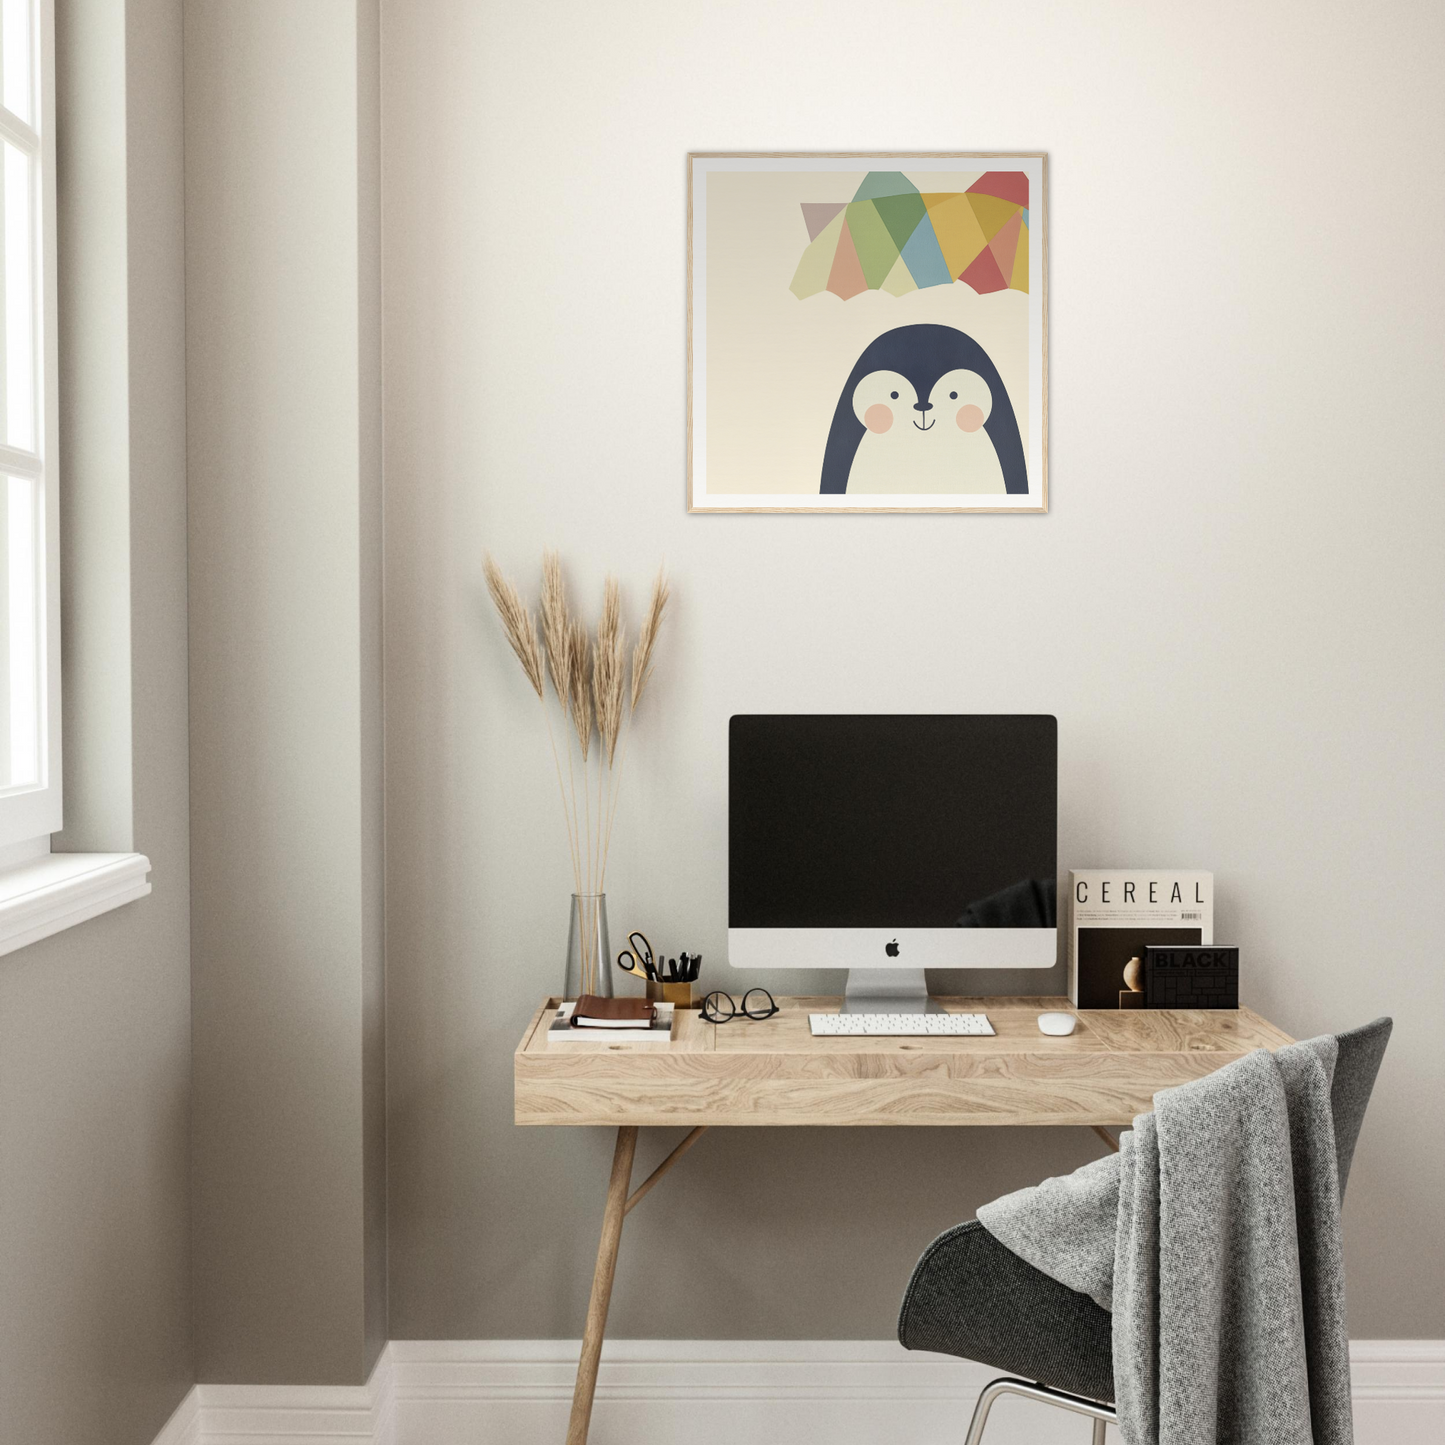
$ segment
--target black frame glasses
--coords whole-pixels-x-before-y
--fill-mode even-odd
[[[729,993],[717,990],[711,992],[702,1000],[701,1011],[704,1020],[716,1024],[726,1023],[742,1016],[755,1021],[771,1017],[781,1011],[770,991],[761,987],[755,987],[748,990],[743,996],[741,1009]]]

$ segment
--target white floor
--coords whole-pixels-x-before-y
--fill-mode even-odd
[[[604,1351],[590,1445],[958,1445],[978,1391],[998,1371],[945,1357],[908,1353],[893,1342],[775,1341],[614,1341]],[[559,1445],[564,1438],[578,1346],[576,1341],[396,1342],[390,1344],[368,1385],[352,1387],[201,1386],[192,1392],[155,1445],[316,1445],[327,1440],[379,1445]],[[1352,1348],[1357,1445],[1436,1445],[1445,1440],[1445,1341],[1356,1341]],[[1003,1399],[991,1418],[987,1445],[1087,1445],[1089,1422],[1020,1399]]]

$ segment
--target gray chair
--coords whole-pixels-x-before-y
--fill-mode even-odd
[[[979,1445],[993,1401],[1007,1393],[1043,1401],[1093,1419],[1093,1445],[1103,1445],[1107,1423],[1115,1420],[1111,1314],[1087,1297],[1053,1280],[1002,1245],[974,1219],[945,1232],[924,1252],[907,1287],[900,1313],[898,1336],[904,1347],[951,1354],[1006,1370],[1012,1375],[989,1383],[978,1400],[965,1445]],[[1331,1091],[1341,1194],[1342,1198],[1365,1111],[1392,1028],[1392,1020],[1384,1018],[1336,1037],[1339,1051]]]

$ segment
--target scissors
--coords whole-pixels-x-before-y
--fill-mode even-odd
[[[655,981],[658,975],[652,946],[643,934],[634,930],[628,937],[629,949],[622,951],[617,958],[617,966],[624,971],[649,981]]]

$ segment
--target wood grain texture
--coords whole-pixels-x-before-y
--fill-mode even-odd
[[[568,1445],[586,1445],[602,1346],[616,1266],[637,1139],[636,1127],[619,1127],[604,1210],[601,1236],[586,1320],[566,1440]]]
[[[769,1020],[712,1025],[689,1013],[674,1045],[547,1046],[541,1023],[557,1000],[539,1008],[515,1055],[515,1122],[524,1125],[752,1126],[967,1125],[1125,1125],[1151,1108],[1154,1092],[1199,1078],[1259,1047],[1276,1049],[1290,1037],[1251,1011],[1080,1011],[1076,1033],[1062,1038],[1042,1035],[1035,1024],[1039,1012],[1070,1010],[1064,998],[956,998],[939,1000],[947,1010],[986,1012],[996,1031],[996,1037],[858,1038],[811,1036],[807,1014],[838,1009],[838,998],[779,998],[780,1013]]]

